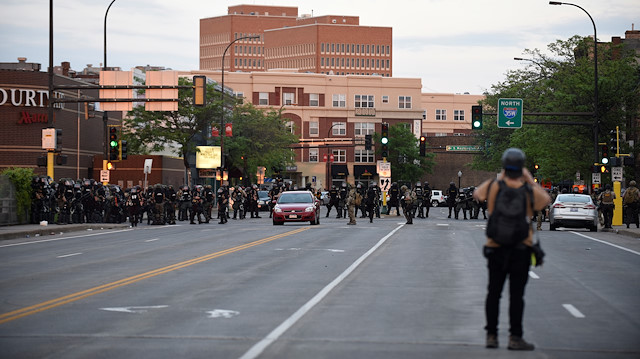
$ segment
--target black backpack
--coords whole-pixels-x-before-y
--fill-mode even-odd
[[[532,198],[532,189],[526,184],[518,188],[508,187],[502,179],[499,183],[499,190],[496,196],[492,212],[489,217],[486,229],[486,235],[497,243],[504,247],[513,247],[526,239],[529,235],[530,223],[527,212],[528,201],[527,197]]]

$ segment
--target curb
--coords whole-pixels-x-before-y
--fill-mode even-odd
[[[60,225],[52,225],[42,226],[42,228],[27,230],[19,230],[3,233],[0,232],[0,240],[24,238],[27,237],[42,237],[52,235],[57,235],[63,233],[82,231],[91,229],[94,230],[106,229],[125,228],[129,227],[128,223],[123,223],[119,224],[115,223],[95,223],[91,224]]]

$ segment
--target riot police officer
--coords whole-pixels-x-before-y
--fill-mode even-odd
[[[178,221],[184,221],[189,218],[188,214],[191,204],[192,196],[188,186],[184,185],[178,193],[179,203]]]
[[[423,198],[422,205],[426,210],[426,214],[425,218],[429,218],[429,212],[431,205],[431,203],[432,191],[428,182],[429,181],[425,181],[423,191]]]
[[[212,216],[212,211],[214,203],[214,193],[211,185],[206,185],[203,190],[202,196],[203,204],[203,210],[205,219],[205,223],[209,223]]]
[[[415,186],[414,192],[416,196],[416,203],[414,204],[416,215],[414,215],[418,218],[424,218],[424,215],[422,210],[423,208],[424,193],[421,182],[418,181]]]
[[[327,212],[326,217],[329,217],[330,213],[332,207],[335,207],[337,211],[338,210],[339,194],[338,190],[337,190],[335,185],[332,185],[331,189],[329,191],[329,196],[330,198],[329,203],[327,206]],[[338,212],[338,216],[340,215],[339,210]]]
[[[449,211],[448,219],[449,218],[451,218],[452,212],[453,210],[455,213],[456,200],[458,196],[458,190],[454,182],[450,182],[450,186],[447,190],[447,203]]]
[[[346,182],[343,182],[339,191],[338,198],[338,206],[337,208],[338,214],[336,218],[346,218],[347,216],[347,211],[346,202],[348,195],[348,190]]]
[[[224,224],[228,222],[227,217],[228,219],[227,213],[229,202],[229,195],[227,191],[226,192],[223,188],[219,188],[217,197],[218,203],[218,211],[220,220],[219,224]]]

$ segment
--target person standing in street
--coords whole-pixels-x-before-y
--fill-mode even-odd
[[[346,202],[348,212],[349,220],[348,225],[356,225],[356,217],[355,213],[356,207],[360,206],[362,199],[362,197],[355,187],[350,186],[347,197]]]
[[[613,213],[615,205],[614,206],[615,193],[611,189],[611,185],[607,184],[604,191],[598,196],[598,200],[603,214],[604,220],[604,228],[611,229],[612,227],[612,223]],[[627,223],[627,229],[628,227],[628,221]]]
[[[451,218],[452,212],[453,211],[455,212],[456,203],[456,199],[458,196],[458,190],[454,183],[455,182],[450,182],[450,186],[447,190],[447,203],[449,211],[448,218]],[[457,215],[456,218],[457,220]]]
[[[629,187],[625,192],[623,196],[623,206],[626,210],[627,214],[626,227],[629,228],[630,224],[634,223],[638,229],[640,226],[638,215],[638,211],[640,204],[640,191],[636,186],[636,180],[629,181]]]
[[[486,329],[486,348],[498,348],[498,331],[500,300],[505,282],[509,277],[509,311],[510,333],[508,349],[532,351],[536,347],[523,339],[524,294],[529,274],[533,242],[533,230],[531,219],[533,212],[543,210],[550,201],[550,197],[540,185],[535,182],[531,174],[525,167],[525,154],[521,149],[509,148],[502,154],[502,165],[503,169],[496,180],[492,179],[486,181],[476,188],[473,195],[480,202],[487,200],[489,219],[486,232],[490,234],[489,227],[498,231],[492,238],[487,235],[487,242],[483,249],[483,254],[487,258],[488,274],[488,291],[485,303]],[[509,231],[509,226],[524,223],[524,230]],[[502,223],[501,227],[492,225],[492,215],[496,216],[493,223]],[[515,217],[508,216],[509,211],[522,214]],[[504,225],[504,220],[509,220],[508,225]]]

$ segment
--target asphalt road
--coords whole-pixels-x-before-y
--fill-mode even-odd
[[[156,226],[73,233],[49,238],[26,238],[0,241],[0,358],[521,358],[640,358],[640,240],[608,233],[582,230],[541,231],[540,237],[547,256],[545,266],[532,269],[526,295],[525,338],[538,346],[534,352],[523,353],[507,351],[508,329],[507,290],[503,294],[499,349],[484,349],[484,298],[486,294],[486,264],[481,252],[485,220],[448,220],[444,208],[433,208],[429,219],[415,219],[413,225],[405,225],[401,217],[391,216],[369,222],[359,218],[357,226],[347,226],[344,219],[322,217],[320,225],[296,224],[273,226],[268,218],[231,221],[227,224]]]

